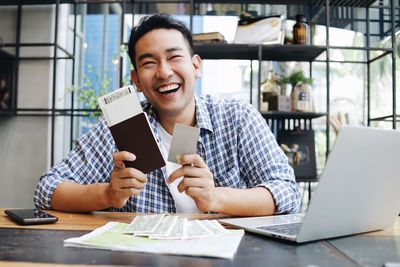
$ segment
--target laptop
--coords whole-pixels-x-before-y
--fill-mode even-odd
[[[400,210],[400,163],[399,159],[400,145],[400,131],[360,127],[343,126],[329,155],[324,169],[315,192],[310,202],[306,214],[300,214],[224,219],[219,220],[221,223],[239,227],[251,232],[292,241],[299,243],[385,229],[393,225]]]

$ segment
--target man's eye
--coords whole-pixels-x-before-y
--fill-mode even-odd
[[[175,55],[173,56],[169,59],[174,60],[179,59],[183,57],[180,55]]]
[[[155,64],[155,62],[149,61],[145,62],[144,62],[140,65],[143,66],[150,66]]]

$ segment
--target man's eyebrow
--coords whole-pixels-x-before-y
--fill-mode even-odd
[[[169,48],[164,51],[167,53],[169,53],[177,51],[181,51],[184,49],[180,47],[171,47],[173,48]]]
[[[154,55],[150,53],[145,53],[143,54],[138,57],[138,61],[140,61],[146,58],[154,58]]]
[[[146,58],[154,58],[154,55],[151,53],[145,53],[143,54],[138,57],[138,61],[140,61]],[[165,53],[171,53],[177,51],[181,51],[184,49],[180,47],[171,47],[173,48],[169,48],[165,50]]]

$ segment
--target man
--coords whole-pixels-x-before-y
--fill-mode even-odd
[[[210,97],[194,97],[195,80],[200,77],[201,58],[193,52],[191,33],[184,24],[165,14],[157,14],[142,19],[138,27],[132,30],[129,45],[129,55],[135,69],[131,75],[138,92],[142,92],[148,101],[142,102],[143,110],[147,113],[153,131],[165,157],[167,157],[174,125],[180,123],[200,128],[200,136],[197,147],[197,154],[189,154],[178,157],[180,165],[168,162],[166,167],[151,172],[147,175],[136,169],[125,167],[123,161],[135,161],[135,155],[125,151],[118,152],[105,121],[101,119],[89,132],[81,137],[75,149],[61,162],[42,175],[34,196],[35,205],[42,208],[70,211],[87,211],[108,209],[122,211],[151,212],[220,212],[228,214],[246,216],[296,212],[299,206],[299,193],[293,172],[263,118],[252,106],[236,100],[225,100],[219,101]]]

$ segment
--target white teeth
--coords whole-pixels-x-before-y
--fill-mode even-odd
[[[179,87],[179,85],[177,84],[171,84],[169,85],[160,87],[159,89],[158,87],[158,91],[162,93],[169,91],[178,89]]]

